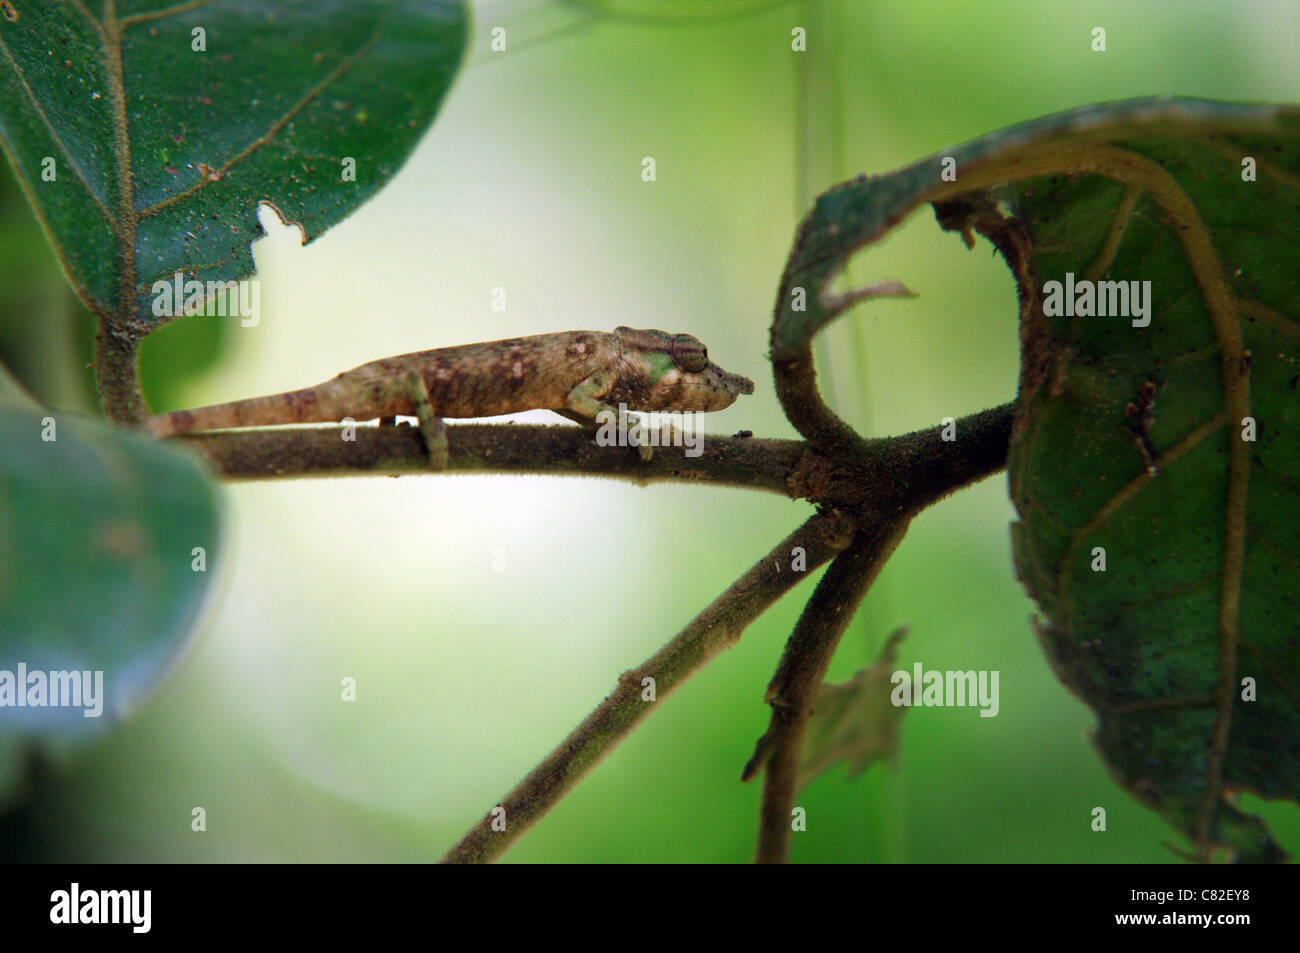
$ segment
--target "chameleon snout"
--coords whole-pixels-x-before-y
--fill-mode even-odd
[[[754,391],[754,382],[743,376],[726,372],[719,366],[710,362],[706,368],[698,377],[707,394],[702,410],[720,410],[731,406],[740,395],[751,395]]]
[[[753,381],[744,376],[727,372],[717,365],[710,362],[705,372],[704,376],[709,385],[718,390],[727,392],[733,399],[737,396],[753,394],[755,387]]]

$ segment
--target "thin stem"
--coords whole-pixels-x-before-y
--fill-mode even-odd
[[[622,674],[614,691],[563,741],[501,801],[497,807],[478,823],[442,859],[448,863],[480,863],[494,860],[561,799],[651,711],[678,686],[727,647],[736,644],[745,628],[783,595],[849,544],[848,522],[837,516],[815,514],[746,572],[656,654],[637,668]],[[791,570],[792,550],[804,549],[807,570],[798,572]],[[494,830],[494,819],[504,819],[504,830]]]
[[[833,655],[860,602],[905,533],[910,516],[860,528],[848,549],[836,558],[819,583],[795,627],[766,696],[773,710],[769,731],[761,739],[744,775],[747,780],[763,767],[766,771],[756,860],[760,863],[784,863],[788,856],[805,728]]]

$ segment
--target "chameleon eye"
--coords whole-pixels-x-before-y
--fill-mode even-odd
[[[682,333],[675,336],[672,343],[672,358],[679,368],[690,373],[697,373],[703,371],[708,363],[707,348],[696,338],[691,335]]]

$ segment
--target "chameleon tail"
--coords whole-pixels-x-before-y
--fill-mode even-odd
[[[168,437],[193,431],[203,431],[242,427],[338,421],[342,416],[332,398],[332,381],[317,386],[289,392],[172,412],[150,418],[144,426],[147,431],[157,437]]]

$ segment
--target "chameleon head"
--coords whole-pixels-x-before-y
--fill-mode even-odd
[[[707,348],[691,334],[671,334],[659,330],[618,327],[614,332],[621,340],[619,382],[606,398],[609,403],[624,403],[629,409],[639,411],[715,411],[728,407],[741,395],[754,393],[754,382],[742,376],[729,373],[708,360]]]

